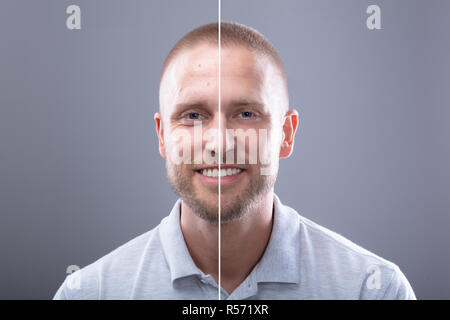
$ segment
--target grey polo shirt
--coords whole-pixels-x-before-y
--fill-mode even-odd
[[[229,295],[221,288],[221,298],[230,300],[239,299],[415,299],[414,293],[407,279],[396,265],[362,248],[343,237],[301,216],[293,209],[281,203],[280,199],[274,195],[274,219],[272,233],[267,247],[261,259],[242,283]],[[91,264],[69,275],[56,293],[53,299],[218,299],[218,287],[211,275],[205,274],[196,266],[189,253],[180,228],[180,198],[175,204],[169,216],[165,217],[157,227],[135,238]]]

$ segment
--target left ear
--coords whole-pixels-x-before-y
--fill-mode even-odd
[[[282,134],[282,139],[280,149],[280,153],[279,158],[285,158],[289,157],[293,150],[294,144],[294,138],[298,125],[298,113],[296,109],[288,110],[284,116]]]

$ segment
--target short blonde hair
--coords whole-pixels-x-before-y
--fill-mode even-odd
[[[234,22],[220,22],[221,42],[221,46],[225,47],[235,45],[244,47],[253,52],[259,53],[270,58],[280,72],[283,83],[286,90],[286,97],[288,100],[288,90],[285,70],[281,59],[277,51],[267,38],[258,31],[250,27]],[[219,26],[218,22],[203,25],[191,31],[181,38],[174,46],[169,53],[164,62],[160,78],[160,85],[165,72],[168,66],[174,58],[178,56],[183,51],[192,48],[201,43],[209,43],[214,45],[218,45],[218,34]]]

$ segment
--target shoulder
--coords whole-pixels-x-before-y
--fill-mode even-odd
[[[337,258],[341,257],[346,259],[350,262],[361,263],[361,262],[384,265],[387,268],[393,269],[397,267],[394,263],[387,260],[360,246],[343,236],[304,217],[298,214],[299,219],[300,235],[302,240],[307,240],[312,241],[314,248],[317,252]]]
[[[302,261],[309,261],[309,266],[303,272],[311,277],[312,281],[325,284],[328,290],[335,291],[338,297],[349,297],[357,299],[415,299],[414,293],[404,274],[396,264],[356,244],[345,237],[300,215],[294,209],[289,213],[297,215],[298,227],[298,234],[300,241],[300,253]]]
[[[140,269],[145,256],[162,257],[159,235],[159,224],[158,226],[134,238],[92,263],[73,273],[68,275],[56,293],[53,299],[57,300],[64,299],[77,300],[96,299],[100,299],[104,298],[105,292],[116,293],[121,295],[113,298],[120,299],[126,297],[128,293],[132,288],[134,278]]]

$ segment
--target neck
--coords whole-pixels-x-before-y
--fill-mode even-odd
[[[245,216],[238,220],[221,224],[221,286],[230,294],[249,274],[262,256],[269,241],[272,228],[273,216],[273,190],[271,190]],[[196,265],[206,274],[211,274],[218,284],[218,224],[213,224],[200,218],[182,201],[181,208],[181,228],[189,251]]]

